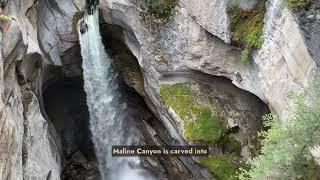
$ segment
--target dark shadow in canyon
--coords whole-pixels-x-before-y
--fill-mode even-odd
[[[99,179],[99,173],[97,167],[97,163],[94,151],[94,147],[91,139],[91,135],[89,127],[89,115],[86,103],[86,95],[83,88],[83,81],[81,77],[74,77],[70,78],[63,78],[49,84],[43,94],[44,105],[46,113],[53,124],[59,136],[63,151],[63,165],[62,163],[63,171],[61,177],[63,179],[82,179],[90,177],[95,179]]]

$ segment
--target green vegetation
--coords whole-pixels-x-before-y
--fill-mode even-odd
[[[248,63],[250,56],[250,49],[249,48],[245,48],[241,53],[241,59],[240,57],[241,62],[245,64],[246,63]]]
[[[83,11],[79,11],[75,13],[72,19],[72,32],[76,32],[75,33],[77,32],[77,25],[79,20],[84,16],[84,12]]]
[[[14,20],[15,18],[13,16],[1,15],[0,14],[0,19],[1,21],[6,20]]]
[[[144,0],[146,11],[146,14],[145,13],[144,16],[147,15],[145,14],[150,15],[160,20],[165,21],[169,19],[169,18],[172,14],[175,7],[177,3],[177,0]]]
[[[241,151],[241,144],[234,138],[230,136],[224,122],[225,119],[213,105],[204,105],[197,102],[196,96],[187,84],[179,83],[178,84],[168,85],[161,85],[160,92],[161,98],[167,107],[171,107],[180,117],[185,123],[184,129],[186,138],[193,143],[210,145],[214,146],[218,146],[225,150],[227,154],[219,155],[211,155],[208,157],[199,159],[200,163],[201,164],[206,167],[218,178],[224,180],[229,180],[236,179],[235,176],[238,169],[237,163],[233,162],[233,159],[238,159]]]
[[[226,131],[225,127],[222,120],[222,116],[219,116],[215,111],[214,113],[213,107],[202,105],[197,102],[194,95],[191,89],[185,84],[179,83],[172,85],[161,85],[160,92],[161,98],[165,105],[174,109],[180,117],[182,119],[185,121],[185,135],[188,140],[194,142],[199,142],[207,144],[213,144],[218,142]]]
[[[224,141],[222,141],[224,144],[226,150],[228,150],[228,152],[233,153],[235,155],[240,155],[242,147],[241,148],[241,143],[233,137],[229,136],[228,135]]]
[[[232,40],[234,44],[243,48],[244,49],[241,55],[241,62],[248,62],[250,55],[251,50],[261,48],[262,43],[263,25],[264,27],[263,20],[265,12],[265,8],[264,1],[260,1],[256,8],[251,11],[247,11],[241,10],[238,6],[234,5],[229,6],[227,11],[230,21],[231,30],[232,36]]]
[[[219,177],[220,180],[233,180],[238,179],[236,176],[239,169],[236,163],[233,162],[232,159],[234,155],[230,154],[226,154],[222,155],[214,155],[204,158],[200,158],[200,163],[207,167],[211,173],[212,173],[218,177]]]
[[[305,7],[306,3],[306,1],[304,0],[285,0],[286,4],[290,9],[294,10],[298,10],[304,7]]]
[[[271,115],[265,116],[265,126],[269,128],[267,131],[261,132],[261,136],[264,138],[261,142],[262,146],[261,150],[261,154],[250,163],[251,169],[247,171],[245,169],[240,175],[240,179],[264,179],[267,177],[271,177],[274,179],[319,179],[320,167],[314,164],[311,155],[309,151],[309,147],[317,146],[320,142],[320,130],[319,132],[320,124],[320,78],[318,78],[305,92],[296,97],[294,105],[290,111],[290,114],[284,123],[281,123],[279,119]]]
[[[185,124],[185,135],[188,140],[196,142],[198,141],[206,143],[214,143],[218,142],[221,138],[223,133],[224,133],[225,129],[221,121],[217,116],[213,115],[211,109],[207,107],[205,107],[200,109],[200,112],[196,121],[190,121]]]

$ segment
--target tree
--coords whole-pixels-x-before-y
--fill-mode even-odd
[[[281,122],[277,117],[271,115],[265,116],[265,126],[269,129],[260,133],[263,138],[261,142],[262,146],[261,150],[261,154],[250,162],[251,169],[243,171],[240,175],[240,179],[262,179],[267,177],[275,179],[277,178],[284,179],[288,178],[305,177],[305,179],[318,179],[320,168],[315,162],[310,151],[314,147],[319,146],[320,140],[320,78],[318,75],[312,84],[312,85],[294,99],[294,105],[289,110],[290,114],[286,120]]]

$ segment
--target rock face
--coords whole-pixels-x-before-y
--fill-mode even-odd
[[[298,12],[299,23],[304,35],[306,44],[310,52],[315,59],[318,65],[320,65],[320,55],[319,51],[316,50],[320,48],[320,38],[318,30],[320,27],[320,13],[319,9],[320,7],[320,3],[317,1],[309,1],[310,4],[309,4],[307,8]]]
[[[193,70],[200,71],[208,74],[227,77],[232,80],[235,85],[252,93],[260,98],[282,117],[286,107],[290,94],[296,92],[307,84],[312,71],[316,66],[315,62],[316,58],[310,54],[306,45],[298,23],[294,16],[288,9],[283,6],[282,1],[278,0],[271,0],[267,5],[267,12],[265,17],[264,42],[261,49],[256,52],[250,65],[241,64],[239,60],[239,53],[238,49],[223,42],[219,38],[227,40],[213,30],[210,30],[209,25],[216,27],[220,27],[223,20],[226,15],[221,13],[219,22],[201,20],[199,13],[207,18],[205,14],[209,14],[213,12],[223,12],[221,4],[227,5],[221,1],[218,7],[215,3],[207,3],[207,8],[201,8],[202,11],[197,11],[198,6],[203,6],[202,2],[191,9],[191,4],[186,1],[179,1],[179,5],[175,8],[175,13],[168,23],[158,26],[148,22],[144,22],[140,20],[140,14],[134,1],[102,1],[100,6],[105,18],[106,22],[119,25],[123,27],[125,32],[127,43],[133,53],[138,59],[144,73],[145,81],[145,87],[150,97],[156,96],[158,87],[161,82],[158,81],[159,77],[166,72]],[[220,31],[229,34],[225,27]]]
[[[286,109],[290,103],[290,95],[298,92],[306,86],[313,75],[313,71],[320,60],[318,50],[319,28],[319,20],[317,12],[318,3],[301,13],[298,18],[283,5],[281,0],[270,0],[267,4],[267,10],[264,22],[265,26],[263,36],[264,42],[261,49],[255,52],[250,64],[245,65],[240,62],[240,49],[230,45],[230,39],[229,24],[226,12],[227,0],[206,0],[199,2],[188,0],[180,0],[174,10],[173,16],[166,22],[159,24],[149,19],[142,20],[140,6],[143,1],[131,0],[100,0],[100,9],[105,23],[121,26],[124,34],[123,40],[137,59],[143,76],[143,81],[135,82],[133,86],[144,98],[150,108],[158,117],[170,135],[171,144],[187,144],[179,126],[180,120],[164,106],[160,99],[159,90],[160,85],[165,82],[165,76],[169,73],[196,71],[213,76],[222,76],[231,80],[234,85],[257,96],[284,120],[286,116]],[[62,150],[58,135],[45,113],[42,100],[42,83],[46,83],[50,78],[50,72],[46,74],[47,63],[58,66],[72,64],[68,55],[73,52],[72,48],[78,44],[76,25],[85,4],[85,0],[39,0],[12,0],[7,2],[5,12],[16,17],[17,21],[11,21],[8,31],[1,33],[0,78],[0,179],[46,179],[53,180],[60,179],[62,162],[61,158]],[[193,177],[208,177],[207,171],[200,167],[190,158],[181,158],[176,161],[183,162],[183,168],[189,169]],[[68,65],[70,74],[81,73],[78,69]]]
[[[222,0],[213,0],[198,1],[186,0],[182,0],[181,3],[185,9],[186,9],[190,16],[194,18],[200,26],[201,26],[207,31],[213,35],[223,40],[224,42],[229,43],[231,42],[231,35],[229,29],[229,19],[227,15],[227,10],[226,8],[228,1]]]
[[[302,88],[307,85],[309,80],[312,76],[312,72],[316,67],[316,62],[315,64],[316,57],[311,56],[308,50],[298,24],[292,13],[288,9],[284,8],[282,2],[279,0],[274,0],[267,3],[268,9],[265,19],[264,38],[264,42],[261,48],[254,57],[254,61],[259,70],[256,76],[260,78],[260,87],[264,97],[263,99],[281,116],[285,116],[285,109],[290,101],[290,95],[296,93]]]
[[[38,45],[36,29],[34,24],[35,20],[37,3],[33,1],[9,1],[5,9],[6,13],[14,16],[17,20],[11,22],[9,29],[1,35],[2,42],[0,63],[1,65],[0,76],[1,92],[0,110],[1,114],[0,120],[1,124],[0,129],[1,144],[0,151],[0,179],[60,179],[61,164],[60,161],[60,153],[55,132],[48,122],[43,117],[39,103],[39,87],[38,83],[41,78],[41,63],[39,63],[42,53]]]

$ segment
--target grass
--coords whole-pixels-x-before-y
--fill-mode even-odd
[[[237,176],[236,176],[239,169],[236,163],[233,162],[232,159],[234,155],[232,154],[226,154],[222,155],[213,155],[208,157],[202,158],[199,159],[200,163],[201,164],[206,167],[207,167],[209,171],[219,178],[221,180],[234,180],[238,179]]]
[[[192,142],[199,142],[207,144],[212,144],[217,143],[225,132],[226,128],[223,123],[223,118],[216,113],[210,106],[202,105],[197,102],[194,94],[190,88],[185,84],[180,83],[172,85],[161,85],[160,92],[161,98],[167,107],[172,107],[179,116],[185,123],[185,135],[188,140]]]
[[[234,5],[230,5],[227,11],[230,21],[230,28],[232,35],[232,42],[236,45],[241,47],[244,49],[241,55],[241,62],[248,62],[250,56],[251,50],[261,48],[263,41],[262,39],[264,22],[263,24],[265,9],[264,0],[262,0],[255,9],[249,12],[245,12],[241,10],[238,6]]]

